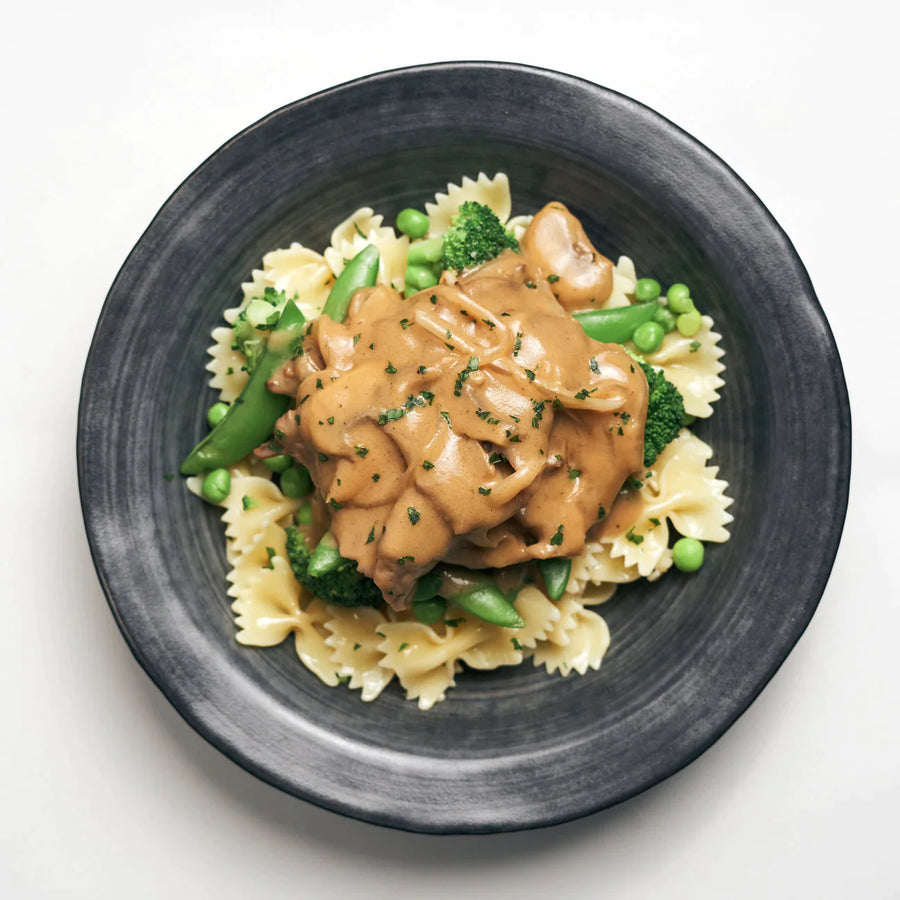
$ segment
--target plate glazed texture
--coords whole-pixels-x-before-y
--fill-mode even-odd
[[[612,805],[656,783],[696,758],[743,712],[779,667],[811,618],[826,582],[840,538],[849,483],[850,414],[838,353],[804,268],[782,230],[745,184],[716,156],[666,119],[622,95],[565,75],[511,64],[457,63],[387,72],[334,88],[274,112],[220,148],[173,193],[130,254],[106,299],[85,370],[79,419],[78,468],[86,526],[98,574],[120,628],[139,662],[190,724],[228,756],[266,781],[309,801],[364,820],[417,831],[476,832],[511,830],[565,821]],[[563,678],[526,665],[461,676],[445,702],[423,714],[393,684],[372,704],[345,688],[329,689],[298,662],[291,641],[273,650],[239,647],[226,592],[224,542],[216,512],[189,494],[179,478],[166,480],[205,429],[205,412],[212,400],[203,369],[210,331],[265,252],[297,240],[318,250],[327,245],[331,228],[359,206],[371,206],[391,220],[406,205],[420,206],[449,181],[481,171],[510,175],[515,215],[561,199],[582,219],[597,248],[612,258],[624,252],[665,284],[684,279],[723,335],[726,386],[713,419],[697,424],[734,496],[731,542],[710,548],[702,572],[625,587],[601,610],[611,629],[612,647],[599,672]]]

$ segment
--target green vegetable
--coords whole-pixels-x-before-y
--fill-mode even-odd
[[[571,573],[572,561],[568,558],[551,558],[538,560],[538,568],[544,581],[547,593],[551,600],[559,601],[565,591]]]
[[[643,302],[657,299],[661,293],[661,288],[660,284],[657,280],[650,278],[641,278],[636,282],[634,294],[635,298],[638,302]]]
[[[702,325],[701,314],[695,309],[681,314],[677,318],[676,325],[679,332],[686,337],[691,337],[699,331]]]
[[[684,537],[676,541],[672,548],[673,562],[680,571],[686,573],[691,573],[700,569],[704,561],[705,549],[701,541],[693,538]]]
[[[288,301],[271,333],[266,350],[259,359],[242,392],[219,423],[191,452],[182,464],[180,470],[183,475],[192,475],[207,470],[231,465],[244,457],[271,435],[275,422],[288,409],[289,397],[269,393],[265,383],[291,357],[304,333],[305,318],[293,301]]]
[[[380,253],[374,245],[369,244],[358,253],[344,268],[336,280],[322,309],[322,314],[339,323],[344,321],[351,300],[356,291],[365,287],[373,287],[376,283],[380,260]]]
[[[694,309],[694,303],[690,296],[689,288],[685,285],[681,283],[671,285],[667,292],[667,296],[668,306],[671,312],[678,314],[684,313]]]
[[[427,600],[418,601],[414,600],[412,606],[413,613],[419,622],[428,625],[432,625],[439,621],[446,615],[447,603],[443,598],[438,597],[434,597]]]
[[[460,207],[457,215],[453,217],[451,226],[443,236],[443,268],[459,270],[480,264],[496,257],[505,249],[519,250],[518,242],[512,234],[506,230],[495,213],[489,206],[472,201],[466,201]]]
[[[605,309],[574,313],[574,317],[591,338],[605,343],[622,343],[631,339],[635,331],[641,324],[651,321],[659,308],[656,299],[642,303]]]
[[[243,368],[250,373],[253,372],[267,346],[268,335],[276,326],[288,300],[286,294],[266,286],[262,297],[252,298],[240,312],[232,325],[234,334],[232,348],[242,353],[246,360]]]
[[[272,472],[281,473],[290,468],[293,463],[292,457],[282,453],[281,455],[270,457],[263,460],[263,464]]]
[[[428,217],[424,213],[412,208],[406,208],[397,215],[396,222],[397,228],[403,233],[414,239],[421,238],[426,234],[429,228],[430,224]]]
[[[632,338],[635,347],[642,353],[652,353],[659,349],[665,336],[665,332],[662,325],[653,320],[643,323],[636,328]]]
[[[411,244],[407,254],[407,265],[427,265],[439,263],[443,256],[444,241],[443,236],[429,240],[415,242]]]
[[[510,628],[521,628],[526,624],[513,605],[506,597],[497,586],[491,583],[487,583],[447,598],[459,606],[465,611],[489,623]]]
[[[372,581],[357,572],[355,563],[344,560],[341,566],[321,576],[310,575],[311,556],[307,541],[304,535],[294,527],[287,527],[286,532],[286,547],[291,569],[297,581],[303,585],[315,596],[327,603],[347,607],[378,606],[384,601],[381,592]]]
[[[347,560],[340,556],[336,540],[331,532],[327,530],[310,556],[308,571],[311,576],[319,577],[343,567]]]
[[[313,523],[313,508],[311,503],[307,502],[300,506],[296,512],[295,517],[298,524],[309,525]]]
[[[427,265],[408,264],[405,273],[405,286],[415,288],[416,291],[431,287],[438,283],[439,278],[431,267]]]
[[[661,325],[665,333],[670,333],[676,329],[676,317],[666,306],[660,306],[658,311],[654,314],[653,321]]]
[[[214,427],[228,414],[229,406],[226,402],[218,402],[208,409],[207,417],[207,421],[211,429]]]
[[[294,499],[307,496],[312,492],[313,488],[311,477],[307,469],[301,465],[296,465],[283,472],[280,479],[280,487],[283,494],[288,497]]]
[[[231,479],[230,474],[226,468],[218,468],[209,472],[204,479],[201,488],[201,493],[204,498],[211,503],[218,504],[223,502],[227,497],[230,492],[231,486]]]
[[[684,414],[684,405],[682,396],[676,387],[667,380],[662,372],[657,371],[645,362],[638,362],[648,381],[649,397],[644,436],[644,466],[651,466],[665,447],[676,437],[682,425]]]

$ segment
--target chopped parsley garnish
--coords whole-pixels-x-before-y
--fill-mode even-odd
[[[420,365],[417,369],[418,374],[425,374],[427,370],[425,366],[424,365]]]
[[[517,638],[513,637],[511,640],[512,645],[515,650],[520,651],[524,649],[523,645],[519,642]]]
[[[689,345],[689,352],[694,353],[702,346],[700,341],[694,340]]]
[[[546,405],[546,401],[531,400],[534,412],[532,420],[532,427],[539,428],[541,423],[544,410]]]
[[[559,523],[557,530],[554,535],[550,539],[550,544],[554,546],[560,546],[563,542],[563,535],[564,525]]]
[[[525,287],[531,289],[536,289],[536,286],[537,287],[535,283],[530,281],[525,281],[527,282],[524,282]]]
[[[602,520],[605,517],[606,513],[605,508],[601,505],[598,510],[598,520]]]
[[[410,319],[404,318],[400,320],[400,324],[401,326],[404,330],[408,328],[413,323],[409,320]]]
[[[362,644],[357,642],[358,643],[354,643],[353,649],[354,651],[360,649],[362,646]]]
[[[464,617],[458,617],[460,618],[450,619],[444,620],[444,624],[449,627],[455,628],[465,621]]]
[[[504,455],[496,451],[491,453],[488,460],[489,464],[495,465],[501,462],[505,459]]]
[[[356,455],[362,458],[366,457],[369,451],[369,449],[361,445],[357,445],[355,448]]]
[[[431,304],[436,305],[438,301],[437,295],[433,294],[431,295],[430,296],[430,300]]]
[[[659,518],[655,517],[650,517],[649,520],[651,524],[655,527],[656,527],[660,526],[661,522]]]
[[[269,569],[274,569],[273,559],[276,554],[275,548],[267,546],[265,549],[268,557],[268,563],[262,566],[262,568]]]
[[[553,408],[558,410],[563,408],[563,404],[558,397],[555,397],[553,401]]]
[[[353,345],[356,346],[361,336],[359,333],[353,336]]]
[[[426,470],[434,469],[434,463],[426,459],[422,464],[422,468]]]
[[[622,411],[619,415],[623,424],[628,422],[632,416],[627,412]]]
[[[466,367],[466,368],[460,371],[457,376],[454,386],[454,396],[460,396],[463,384],[473,372],[478,370],[479,364],[479,358],[476,356],[471,356]]]
[[[451,422],[449,412],[445,411],[441,411],[440,416],[445,420],[448,425],[451,425]]]
[[[476,412],[476,416],[483,420],[488,418],[490,412],[486,410],[483,410],[479,408]]]
[[[409,519],[412,525],[416,525],[420,519],[420,512],[414,507],[410,506],[407,511]]]
[[[581,470],[572,468],[569,472],[569,479],[574,480],[581,476]]]
[[[517,332],[515,338],[513,353],[516,357],[521,349],[523,334],[522,332]]]
[[[486,488],[483,486],[479,486],[478,490],[479,494],[486,496],[490,495],[493,489],[489,488]]]
[[[328,461],[328,456],[325,454],[319,451],[318,456],[318,460],[323,463]]]
[[[481,321],[485,324],[492,330],[495,326],[496,328],[495,323],[488,319],[482,319]]]
[[[488,417],[486,421],[487,421],[488,426],[489,425],[495,426],[500,424],[500,420],[496,418],[492,417]]]
[[[353,224],[355,230],[360,237],[365,238],[366,238],[366,236],[363,232],[359,227],[359,226],[355,221]]]
[[[306,394],[300,401],[298,405],[298,406],[302,406],[310,397],[312,395]]]
[[[323,384],[321,378],[317,378],[315,387],[319,390],[323,389]]]
[[[242,505],[244,510],[249,510],[257,506],[258,506],[258,501],[254,498],[248,495],[244,495],[242,498]]]
[[[402,642],[398,649],[398,652],[401,652],[410,646],[408,642]]]
[[[591,357],[589,365],[590,365],[590,369],[592,373],[596,374],[600,374],[600,370],[599,365],[595,357]]]
[[[392,408],[385,411],[379,415],[377,422],[378,425],[384,425],[390,422],[401,419],[406,414],[406,410],[402,408]]]
[[[405,565],[407,561],[410,562],[414,562],[415,560],[414,556],[410,555],[406,555],[397,559],[397,565]]]
[[[575,399],[580,400],[584,400],[588,399],[592,393],[596,392],[597,388],[591,389],[583,389],[575,394]]]
[[[559,281],[560,276],[559,276],[555,274],[551,274],[547,276],[547,280],[550,284],[555,283]]]
[[[635,534],[633,525],[626,534],[625,536],[628,541],[636,545],[640,545],[644,540],[644,536],[642,535]]]
[[[329,425],[334,425],[335,420],[335,416],[331,416],[326,419]]]
[[[385,368],[385,372],[389,374],[396,374],[397,370],[389,360],[387,368]]]
[[[535,381],[535,371],[525,368],[524,370],[527,377],[529,381]]]
[[[377,483],[380,479],[381,476],[380,473],[374,473],[372,476],[372,480]]]
[[[337,510],[343,509],[343,505],[337,501],[332,497],[328,502],[332,509]]]

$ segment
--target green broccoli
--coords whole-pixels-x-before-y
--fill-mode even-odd
[[[383,601],[382,593],[372,580],[360,574],[357,570],[355,562],[347,561],[346,565],[319,577],[312,576],[308,573],[311,551],[303,534],[293,527],[288,527],[286,531],[287,535],[286,548],[291,568],[296,579],[315,596],[327,603],[345,607],[379,606]]]
[[[649,397],[644,439],[644,465],[648,467],[654,464],[662,450],[677,436],[682,426],[684,417],[684,404],[682,395],[674,385],[665,378],[664,374],[643,361],[638,362],[647,379],[649,388]]]
[[[274,328],[288,299],[284,291],[280,292],[271,287],[266,287],[263,296],[252,298],[239,314],[232,326],[234,334],[232,349],[239,351],[245,356],[246,361],[242,368],[248,372],[252,372],[266,347],[267,341],[267,332]]]
[[[519,250],[519,244],[515,237],[505,229],[498,217],[489,206],[472,201],[466,201],[461,206],[450,227],[443,237],[443,253],[442,268],[459,270],[480,264],[496,257],[505,249]]]

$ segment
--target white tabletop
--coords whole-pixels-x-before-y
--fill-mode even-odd
[[[896,385],[898,228],[896,23],[887,21],[886,2],[863,0],[845,7],[793,0],[736,4],[699,0],[606,4],[596,0],[523,1],[507,13],[470,1],[334,4],[205,2],[158,0],[141,8],[89,0],[79,4],[21,4],[6,13],[0,44],[3,95],[1,244],[5,312],[3,426],[2,592],[5,623],[0,668],[4,714],[0,722],[0,883],[7,897],[456,897],[794,898],[899,897],[897,810],[900,804],[900,695],[896,648],[900,625],[896,546],[900,431]],[[515,60],[568,71],[631,95],[679,123],[727,160],[757,192],[792,238],[813,280],[843,356],[854,414],[854,481],[844,538],[827,591],[812,624],[771,684],[723,738],[685,771],[618,808],[550,830],[490,837],[419,837],[350,821],[282,794],[239,769],[187,726],[135,663],[108,610],[90,560],[78,505],[73,445],[81,370],[104,295],[127,253],[171,190],[216,147],[249,123],[286,102],[359,75],[401,65],[458,58]]]

